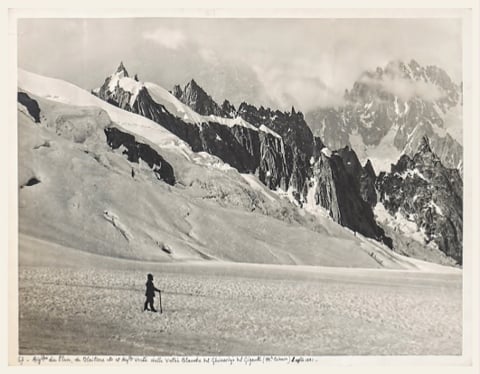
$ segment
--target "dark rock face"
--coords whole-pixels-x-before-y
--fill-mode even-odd
[[[346,171],[352,178],[356,186],[360,193],[361,198],[373,208],[377,204],[377,199],[375,185],[376,175],[369,159],[364,167],[362,167],[355,152],[349,147],[347,146],[341,149],[340,149],[335,152],[342,160]]]
[[[462,106],[462,86],[454,83],[445,71],[435,66],[423,67],[413,60],[407,64],[397,61],[391,62],[384,68],[378,68],[374,71],[364,72],[354,84],[351,90],[345,92],[345,105],[337,108],[320,108],[306,113],[307,121],[316,135],[320,136],[327,146],[332,149],[338,149],[350,144],[350,136],[357,133],[364,145],[375,147],[392,131],[392,147],[413,157],[424,135],[428,136],[433,150],[438,155],[445,166],[463,171],[463,147],[445,131],[447,114]],[[408,87],[403,90],[395,91],[395,87]]]
[[[463,245],[462,237],[463,227],[463,183],[458,170],[445,167],[439,158],[432,150],[428,138],[423,137],[416,154],[412,157],[404,154],[397,163],[392,166],[390,173],[380,173],[376,185],[380,195],[380,200],[388,212],[393,215],[400,213],[410,221],[414,222],[423,231],[426,243],[434,242],[441,251],[461,264]]]
[[[175,185],[175,179],[173,167],[156,151],[148,145],[143,143],[137,142],[134,136],[130,134],[121,131],[117,128],[113,127],[109,127],[104,130],[106,136],[108,145],[113,149],[118,149],[121,145],[127,149],[124,152],[130,162],[139,163],[140,158],[147,163],[157,178],[157,179],[162,180],[166,183],[171,185]]]
[[[268,108],[261,107],[257,109],[255,106],[246,103],[242,103],[239,108],[237,114],[238,115],[256,127],[264,126],[273,130],[282,137],[285,147],[284,151],[288,177],[287,185],[292,187],[301,195],[305,196],[307,191],[307,184],[306,182],[310,167],[310,160],[313,155],[314,147],[314,139],[311,131],[305,121],[301,112],[296,113],[293,108],[292,112],[282,112],[278,110],[274,111]]]
[[[28,112],[32,117],[34,119],[35,123],[40,123],[40,109],[38,104],[37,101],[31,98],[24,92],[18,92],[17,95],[17,101],[21,104],[25,106]]]
[[[198,113],[203,115],[207,115],[224,116],[224,112],[214,100],[193,80],[193,79],[185,85],[183,89],[177,85],[173,89],[172,94],[183,103],[190,107]]]
[[[391,240],[384,235],[384,231],[376,224],[371,207],[366,201],[364,201],[357,186],[358,184],[353,173],[347,171],[343,158],[338,153],[334,153],[329,156],[321,154],[313,169],[313,175],[318,184],[315,193],[316,203],[320,205],[327,210],[332,218],[338,223],[364,235],[382,241],[391,248],[392,246]]]
[[[367,160],[360,177],[360,192],[363,200],[368,203],[373,208],[377,203],[377,192],[375,186],[376,179],[376,175],[370,160]]]

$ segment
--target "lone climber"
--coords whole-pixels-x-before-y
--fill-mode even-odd
[[[146,290],[146,294],[145,292],[146,300],[144,306],[144,311],[149,310],[153,312],[157,312],[157,311],[154,307],[154,303],[155,291],[160,292],[160,290],[155,287],[153,283],[153,277],[152,273],[147,275]],[[150,305],[150,309],[147,308],[148,303]]]

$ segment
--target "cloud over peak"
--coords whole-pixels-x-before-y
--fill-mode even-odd
[[[363,75],[359,80],[359,82],[370,86],[377,87],[395,96],[397,96],[404,101],[410,100],[416,97],[429,101],[436,101],[446,96],[446,93],[439,87],[433,83],[420,80],[415,80],[396,75],[396,76],[383,75],[382,77],[367,75]]]

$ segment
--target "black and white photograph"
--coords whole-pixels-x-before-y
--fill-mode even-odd
[[[323,357],[449,358],[458,363],[472,352],[472,328],[471,271],[479,272],[472,260],[472,216],[471,183],[477,160],[465,158],[476,123],[472,116],[472,71],[470,34],[472,9],[371,13],[365,12],[279,11],[113,12],[25,12],[10,9],[10,39],[13,43],[16,109],[8,125],[16,132],[15,210],[17,215],[15,283],[15,350],[8,353],[15,361],[37,366],[48,355],[83,364],[105,363],[105,357],[157,357],[160,362],[186,362],[207,357],[222,364],[251,359],[250,363],[310,362]]]

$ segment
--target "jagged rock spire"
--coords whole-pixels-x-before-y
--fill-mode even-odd
[[[126,77],[128,77],[129,76],[127,71],[123,63],[123,61],[121,61],[119,66],[118,67],[116,71],[116,73],[122,73],[123,71],[123,75]]]
[[[202,87],[198,85],[194,79],[191,79],[182,89],[179,85],[175,85],[172,91],[173,95],[182,102],[187,105],[200,114],[205,115],[211,115],[224,116],[226,115],[222,110],[218,104],[214,101],[212,97],[205,92]]]
[[[365,166],[363,168],[368,175],[374,178],[376,178],[376,174],[372,164],[370,160],[371,159],[367,159]]]
[[[189,85],[193,88],[200,88],[196,81],[192,78],[190,82],[186,85],[188,86]]]

